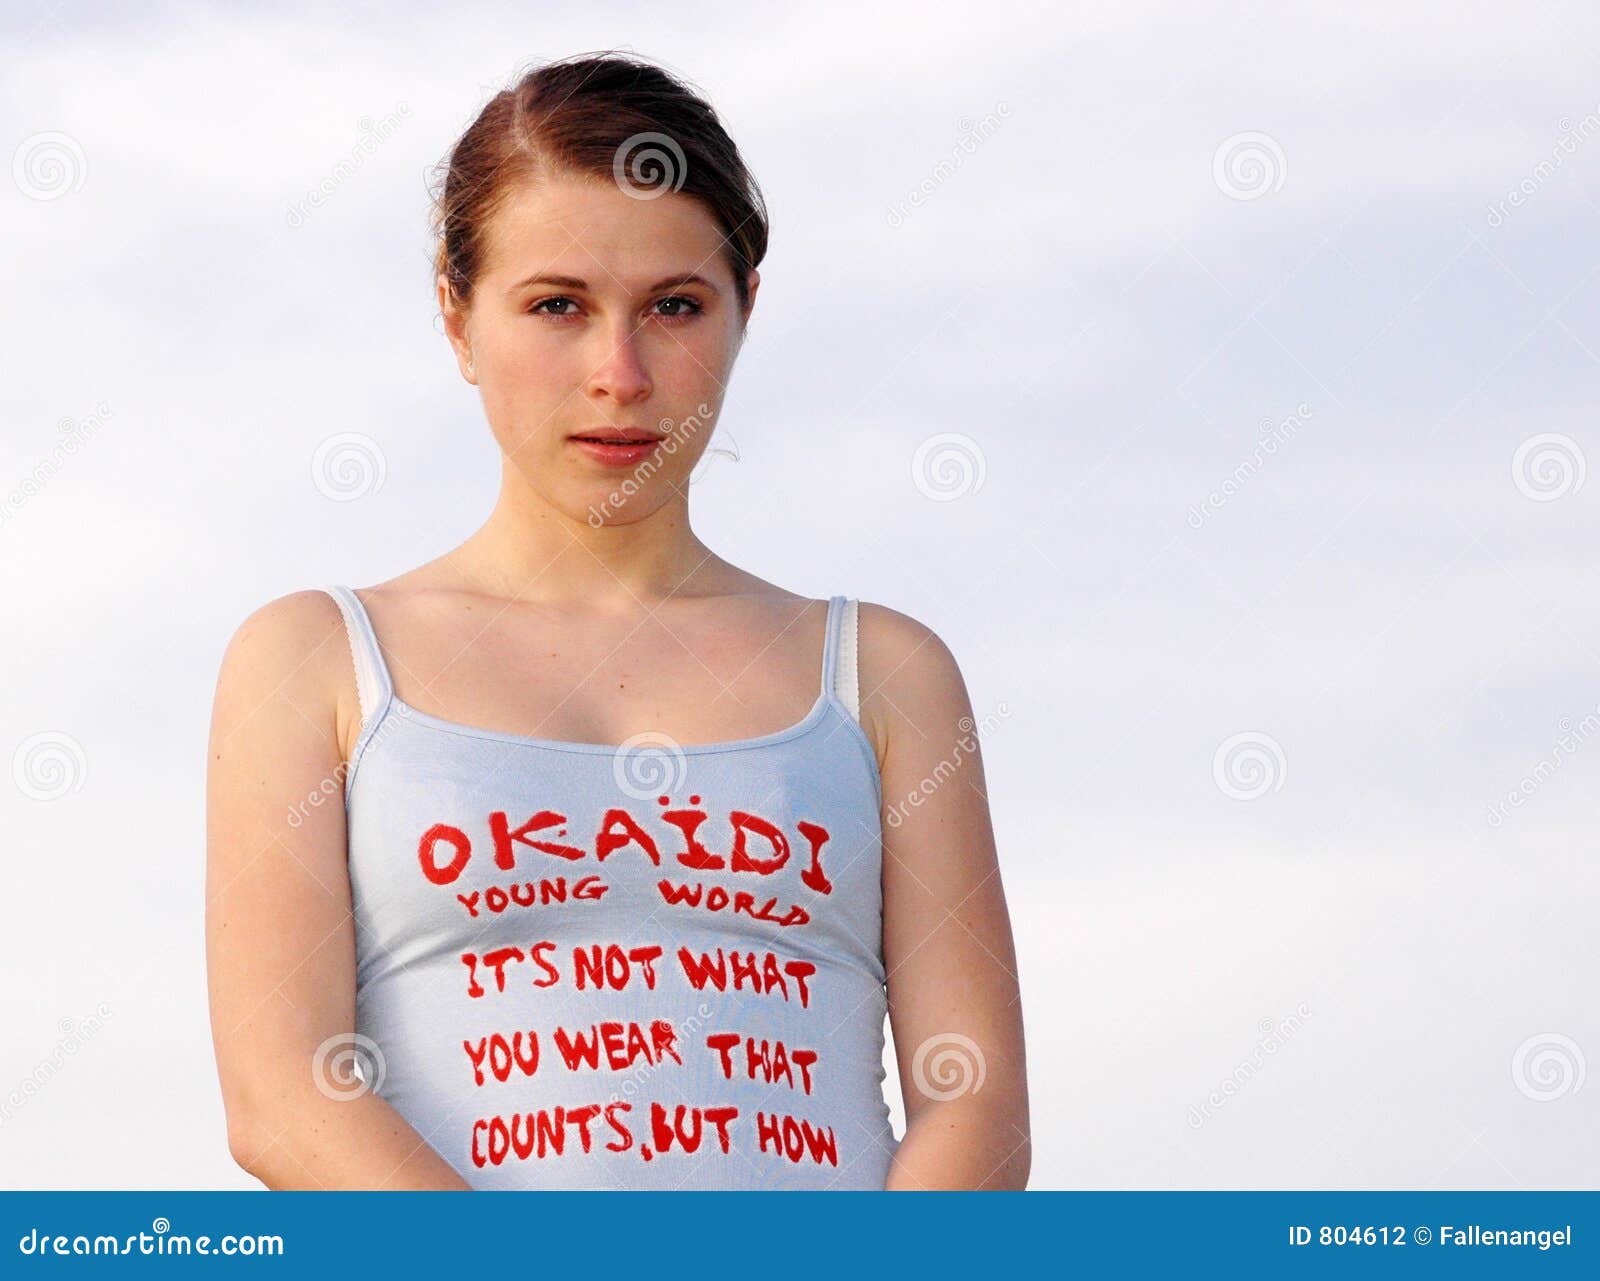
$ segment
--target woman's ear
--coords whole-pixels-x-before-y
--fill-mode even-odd
[[[445,275],[441,272],[436,279],[436,290],[445,334],[455,352],[461,374],[470,383],[476,384],[475,363],[467,330],[467,314],[461,309]]]
[[[746,277],[746,301],[741,316],[735,351],[741,350],[747,337],[749,320],[753,310],[756,294],[760,281],[759,273],[752,268]]]

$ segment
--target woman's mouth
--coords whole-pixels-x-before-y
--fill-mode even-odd
[[[591,458],[606,465],[621,466],[631,465],[643,460],[659,445],[661,438],[647,433],[612,429],[604,431],[574,435],[568,438],[570,442]]]

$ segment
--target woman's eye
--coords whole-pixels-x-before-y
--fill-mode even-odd
[[[576,307],[576,301],[567,297],[552,297],[540,301],[532,306],[529,310],[531,314],[539,314],[557,316],[565,316],[573,314],[570,310],[545,310],[549,308],[555,308]]]
[[[661,307],[669,307],[675,309],[664,314],[662,318],[671,319],[685,319],[698,314],[704,309],[696,300],[683,296],[672,296],[661,300],[657,305]]]
[[[699,314],[703,311],[703,306],[696,300],[683,296],[672,296],[658,301],[656,313],[659,318],[669,320],[684,320]],[[576,317],[578,305],[574,299],[562,295],[541,300],[529,307],[529,313],[558,318]]]

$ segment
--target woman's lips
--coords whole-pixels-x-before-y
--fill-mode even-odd
[[[605,465],[616,466],[628,466],[641,461],[650,455],[659,445],[660,440],[650,440],[643,443],[621,443],[573,436],[568,441],[593,459]]]

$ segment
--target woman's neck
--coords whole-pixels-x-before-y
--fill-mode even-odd
[[[585,609],[628,614],[670,598],[715,593],[737,571],[706,547],[691,530],[685,494],[678,494],[648,513],[634,518],[624,504],[607,521],[573,517],[538,492],[507,461],[497,502],[487,521],[446,559],[475,589],[489,594],[559,606],[581,603]]]

